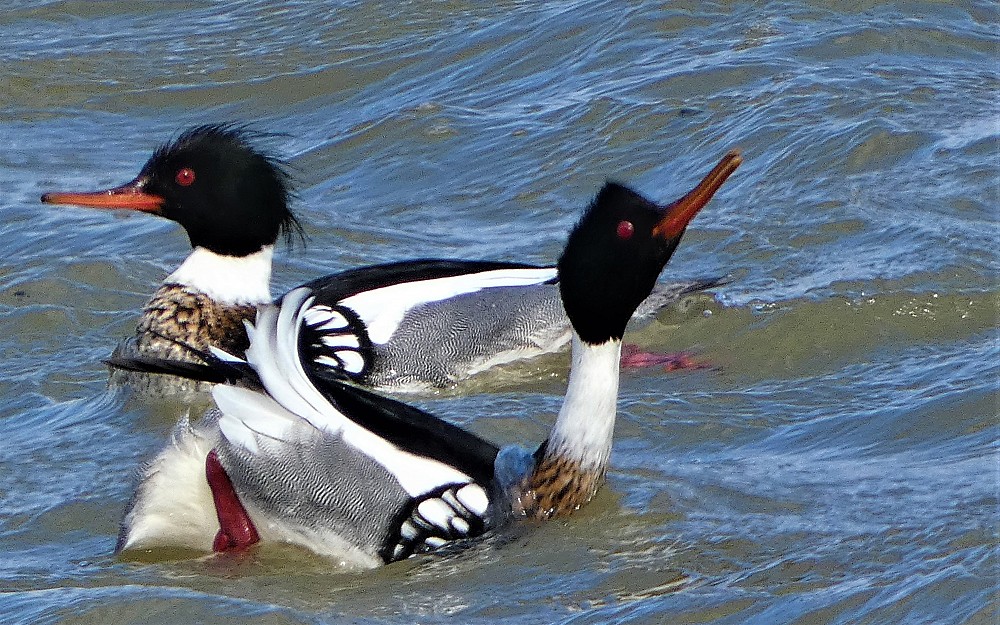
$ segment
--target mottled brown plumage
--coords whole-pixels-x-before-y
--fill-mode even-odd
[[[187,346],[201,352],[209,351],[209,347],[216,347],[232,354],[242,355],[250,344],[242,321],[253,320],[256,314],[256,307],[251,305],[222,305],[203,293],[193,291],[181,285],[168,283],[161,286],[145,306],[134,337],[121,344],[114,352],[115,357],[136,354],[186,362],[202,362],[198,354]],[[148,395],[171,394],[186,391],[196,392],[207,390],[210,385],[169,376],[112,370],[111,386],[128,385]]]
[[[544,444],[536,468],[521,482],[514,503],[514,511],[530,519],[545,520],[572,513],[590,501],[604,480],[606,467],[584,467],[577,461],[563,455],[550,455],[544,452]]]
[[[136,330],[137,349],[145,353],[154,353],[164,357],[186,361],[198,361],[198,357],[173,340],[205,352],[211,345],[234,354],[241,354],[250,345],[242,321],[247,320],[253,321],[257,307],[249,305],[222,305],[203,293],[196,292],[177,284],[164,284],[155,293],[144,309]]]

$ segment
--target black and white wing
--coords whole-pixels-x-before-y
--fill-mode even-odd
[[[326,379],[345,379],[364,384],[370,382],[380,351],[398,333],[408,314],[417,309],[449,309],[449,303],[474,293],[553,283],[558,276],[555,268],[516,264],[472,261],[420,260],[365,267],[340,273],[311,282],[289,292],[279,301],[282,308],[296,307],[300,309],[298,321],[302,327],[300,347],[302,358],[311,374]],[[414,346],[407,358],[421,358],[420,346]],[[425,337],[428,347],[439,339],[433,334]]]
[[[260,309],[246,361],[256,370],[265,392],[220,385],[212,393],[221,412],[218,456],[263,538],[300,544],[316,552],[371,565],[397,560],[455,539],[477,536],[489,528],[493,512],[489,497],[497,448],[488,442],[413,407],[334,381],[316,385],[307,376],[298,357],[295,327],[301,309],[271,306]]]

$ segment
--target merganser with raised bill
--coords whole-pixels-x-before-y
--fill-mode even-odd
[[[317,313],[311,288],[295,288],[274,304],[260,307],[245,360],[215,350],[216,358],[200,366],[141,360],[137,367],[225,382],[212,390],[216,406],[200,424],[180,423],[170,444],[148,465],[124,518],[117,546],[118,553],[168,548],[218,552],[245,548],[262,541],[292,543],[351,566],[374,567],[477,536],[517,518],[548,519],[570,513],[590,501],[603,480],[610,454],[617,401],[621,340],[630,316],[652,289],[690,222],[743,160],[736,151],[729,153],[695,189],[674,203],[662,207],[619,184],[609,183],[602,189],[571,232],[558,263],[560,294],[572,327],[572,362],[565,399],[549,437],[532,453],[515,446],[501,449],[486,440],[409,405],[318,374],[298,346],[308,339],[303,317]]]
[[[115,361],[137,356],[201,362],[196,353],[214,347],[240,355],[249,343],[242,322],[253,319],[258,305],[272,302],[269,287],[274,245],[280,237],[301,236],[301,226],[289,208],[291,185],[282,162],[253,145],[258,134],[237,125],[209,125],[192,128],[155,151],[133,181],[109,190],[83,193],[45,193],[42,202],[145,212],[176,221],[187,231],[193,251],[180,267],[166,278],[144,309],[133,338],[120,345],[112,357],[112,384],[125,383],[153,393],[169,392],[180,379],[132,373],[114,367]],[[417,391],[446,387],[494,366],[561,350],[569,341],[569,324],[559,300],[556,268],[505,262],[446,260],[416,260],[359,268],[320,278],[305,285],[313,294],[313,307],[302,317],[304,337],[323,335],[322,343],[307,342],[313,366],[358,384],[382,390]],[[717,285],[719,279],[658,285],[637,316],[649,316],[687,294]]]

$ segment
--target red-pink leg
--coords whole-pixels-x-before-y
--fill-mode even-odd
[[[624,344],[622,348],[621,364],[622,368],[641,368],[655,366],[663,366],[665,371],[673,371],[683,369],[705,369],[712,368],[710,364],[696,359],[690,354],[685,352],[667,353],[658,353],[644,352],[636,344]]]
[[[241,502],[228,475],[218,459],[216,451],[212,450],[208,455],[206,461],[206,477],[211,490],[217,513],[220,529],[213,542],[213,550],[217,552],[248,547],[259,541],[259,535]]]

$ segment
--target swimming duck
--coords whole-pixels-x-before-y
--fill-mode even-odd
[[[269,287],[274,246],[279,239],[301,236],[302,228],[288,205],[293,191],[283,163],[253,145],[258,136],[241,125],[208,125],[191,128],[154,152],[134,180],[118,187],[98,192],[44,193],[42,202],[145,212],[176,221],[187,231],[193,250],[181,266],[167,277],[144,308],[133,338],[120,345],[111,359],[113,384],[129,384],[153,393],[169,392],[179,379],[128,372],[113,365],[120,359],[139,355],[198,362],[197,352],[214,347],[240,355],[249,343],[242,322],[253,319],[258,305],[272,302]],[[515,263],[427,259],[362,267],[320,278],[304,285],[314,297],[311,313],[302,317],[304,335],[323,334],[323,344],[309,344],[312,365],[358,384],[381,390],[420,391],[444,387],[498,365],[557,351],[569,343],[569,324],[559,299],[556,268]],[[716,278],[683,283],[658,285],[637,316],[648,316],[687,294],[720,284]],[[340,331],[327,332],[333,323]]]
[[[604,479],[611,448],[616,409],[622,336],[632,313],[649,294],[692,219],[742,161],[738,152],[730,152],[688,195],[663,207],[621,185],[610,182],[600,191],[571,232],[557,265],[561,298],[572,327],[571,368],[564,402],[548,438],[533,452],[496,445],[416,408],[325,375],[314,368],[298,346],[329,334],[339,337],[344,321],[336,310],[325,310],[310,287],[295,288],[274,304],[262,306],[249,330],[250,344],[243,359],[216,350],[205,366],[144,359],[134,365],[219,382],[212,392],[217,407],[198,424],[182,423],[165,449],[146,468],[123,522],[116,550],[126,552],[166,547],[218,552],[244,548],[262,541],[291,543],[352,566],[374,567],[477,536],[518,518],[547,519],[569,514],[590,501]]]

